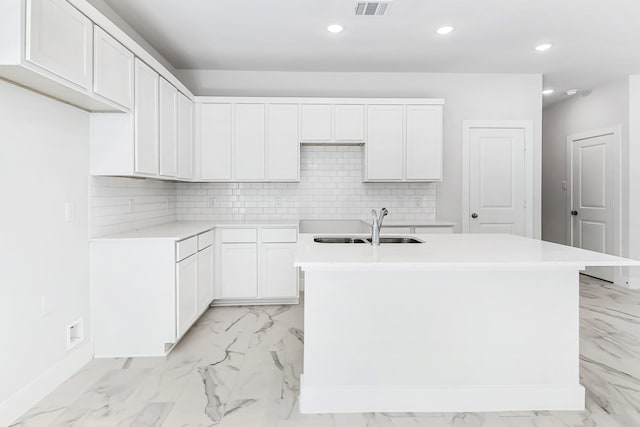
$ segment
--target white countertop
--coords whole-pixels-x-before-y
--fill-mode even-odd
[[[456,269],[493,269],[562,268],[582,269],[587,266],[640,266],[640,262],[529,238],[505,234],[418,234],[414,236],[426,242],[422,244],[383,244],[377,247],[366,244],[350,244],[314,243],[314,234],[300,234],[296,248],[295,265],[305,270],[435,269],[441,270]]]
[[[93,238],[92,241],[97,241],[127,239],[167,239],[177,241],[185,239],[217,227],[219,228],[244,227],[286,227],[297,228],[297,221],[263,221],[259,222],[251,221],[177,221],[159,225]]]

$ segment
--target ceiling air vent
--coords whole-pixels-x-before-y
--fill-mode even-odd
[[[393,1],[361,2],[357,1],[355,8],[355,16],[381,16],[386,14]]]

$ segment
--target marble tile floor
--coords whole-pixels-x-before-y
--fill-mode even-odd
[[[93,361],[18,420],[12,427],[201,427],[210,426],[233,427],[360,427],[394,426],[465,427],[561,427],[570,426],[640,427],[640,291],[630,291],[587,277],[581,277],[581,379],[587,390],[587,410],[579,412],[531,412],[431,414],[387,413],[303,415],[296,409],[303,350],[303,303],[295,306],[231,307],[209,309],[167,358],[99,359]]]

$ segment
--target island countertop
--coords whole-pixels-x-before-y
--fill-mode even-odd
[[[588,266],[640,266],[640,262],[619,257],[529,238],[506,234],[458,234],[402,235],[415,237],[425,242],[420,244],[383,244],[377,247],[366,244],[315,243],[313,234],[300,234],[296,249],[295,265],[303,270],[378,270],[401,269],[429,270],[470,269],[477,270],[500,269],[564,268],[583,269]],[[362,237],[370,237],[366,235],[358,235]]]

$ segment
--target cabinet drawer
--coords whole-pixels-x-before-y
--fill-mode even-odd
[[[257,229],[222,229],[221,232],[221,239],[222,243],[253,243],[257,242]]]
[[[177,242],[176,253],[176,261],[182,260],[196,253],[198,249],[198,240],[197,236],[195,236],[190,238]]]
[[[213,230],[199,234],[197,237],[198,237],[198,249],[199,251],[204,249],[212,244],[214,240],[214,234]]]
[[[289,229],[264,229],[262,232],[262,241],[265,243],[295,243],[297,240],[297,231],[294,227]]]

